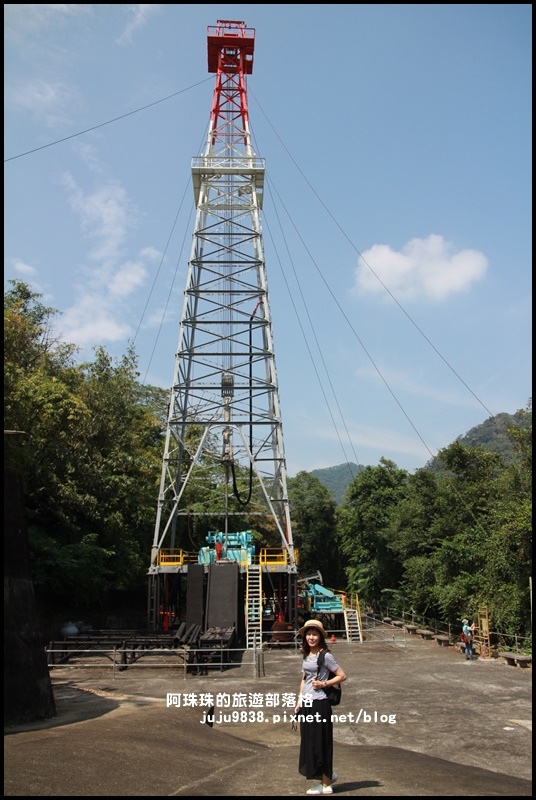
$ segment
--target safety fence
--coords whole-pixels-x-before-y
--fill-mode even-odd
[[[82,647],[74,646],[68,640],[45,649],[49,670],[62,669],[75,669],[110,668],[114,679],[117,673],[140,668],[169,668],[178,670],[184,679],[190,674],[203,675],[214,669],[221,672],[232,667],[251,667],[253,677],[260,677],[264,675],[264,655],[262,649],[224,648],[219,649],[193,648],[155,648],[137,647],[134,643],[128,646],[92,647]]]
[[[459,640],[462,629],[461,621],[456,625],[433,618],[426,617],[410,610],[401,609],[395,605],[387,605],[369,614],[368,619],[372,618],[383,624],[391,624],[395,621],[400,620],[404,626],[411,625],[431,630],[434,634],[448,636],[450,640],[454,642]],[[532,636],[525,636],[515,633],[507,633],[490,629],[487,633],[492,651],[510,651],[518,653],[525,653],[532,652]]]
[[[265,676],[265,655],[269,650],[285,651],[298,656],[303,641],[296,631],[289,631],[285,641],[270,641],[271,632],[264,632],[263,644],[248,649],[244,648],[211,646],[200,647],[195,644],[185,646],[175,643],[164,646],[159,642],[143,637],[130,636],[114,643],[103,641],[103,636],[96,636],[93,642],[90,636],[72,637],[50,643],[45,649],[48,666],[51,671],[61,669],[83,670],[88,669],[110,669],[114,680],[119,673],[134,669],[168,668],[179,672],[184,679],[189,675],[207,675],[211,672],[238,668],[251,668],[251,675],[256,678]],[[329,629],[328,644],[339,643],[348,646],[351,652],[369,645],[386,644],[398,648],[407,646],[404,631],[392,630],[373,619],[365,617],[363,623],[365,635],[362,642],[348,642],[346,630]]]
[[[281,631],[263,631],[261,643],[249,648],[230,647],[223,640],[203,642],[203,637],[184,643],[172,634],[161,635],[131,631],[97,631],[49,642],[45,650],[49,670],[72,668],[81,669],[110,668],[114,676],[118,673],[135,668],[168,668],[178,670],[185,679],[188,675],[206,675],[210,671],[221,671],[235,667],[251,667],[253,677],[264,676],[264,654],[269,650],[285,651],[299,655],[302,639],[295,630]],[[350,646],[350,650],[381,644],[401,648],[406,647],[406,632],[381,623],[373,617],[365,615],[363,619],[363,641],[348,641],[347,629],[336,629],[325,622],[328,632],[328,644],[344,643]]]

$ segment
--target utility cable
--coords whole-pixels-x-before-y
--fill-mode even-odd
[[[490,416],[494,415],[441,353],[429,338],[405,309],[399,301],[366,260],[352,240],[324,202],[304,173],[288,149],[265,113],[257,98],[253,95],[262,113],[285,151],[298,171],[326,212],[365,265],[371,272],[409,321],[449,369]],[[315,265],[325,283],[325,279],[317,266]],[[330,289],[331,294],[335,298]]]
[[[56,145],[98,129],[116,122],[159,104],[190,90],[212,79],[212,76],[197,83],[176,92],[172,94],[129,112],[70,135],[25,152],[4,159],[4,163],[27,156],[39,151]]]
[[[306,347],[331,419],[344,456],[345,462],[349,468],[352,480],[354,476],[334,416],[312,353],[306,333],[302,324],[298,310],[289,284],[269,225],[266,225],[274,247],[284,281],[288,291],[290,300],[294,309],[298,323],[303,336]],[[314,339],[336,404],[351,448],[356,462],[360,464],[341,409],[337,397],[322,350],[315,331],[307,305],[296,271],[275,203],[274,207],[280,230],[284,240],[287,253],[296,281]],[[266,213],[263,213],[263,221],[267,221]],[[268,187],[271,194],[270,180],[268,181]]]

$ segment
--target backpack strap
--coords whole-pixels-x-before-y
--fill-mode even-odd
[[[318,681],[319,677],[319,673],[324,663],[326,650],[322,649],[319,653],[317,659],[317,673],[316,678]]]

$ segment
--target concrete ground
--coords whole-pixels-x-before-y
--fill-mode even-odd
[[[256,678],[252,662],[209,671],[207,676],[187,674],[178,666],[166,666],[142,661],[121,672],[107,667],[60,667],[51,672],[58,717],[47,721],[5,729],[4,796],[302,796],[311,785],[297,771],[299,736],[289,722],[294,699],[283,705],[299,687],[301,659],[292,648],[265,651],[263,674]],[[532,796],[531,748],[532,668],[508,667],[502,659],[466,661],[458,649],[391,630],[374,641],[352,644],[340,640],[330,646],[349,678],[343,686],[343,701],[334,711],[342,716],[334,723],[335,769],[340,776],[333,794],[359,796]],[[214,726],[201,723],[212,697],[231,706],[216,706]],[[168,693],[173,693],[180,706],[167,704]]]

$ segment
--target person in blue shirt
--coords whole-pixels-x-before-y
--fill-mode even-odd
[[[466,660],[473,660],[473,633],[475,628],[475,624],[470,625],[469,620],[465,618],[462,621],[462,631],[465,637],[465,656]]]
[[[333,770],[333,725],[331,717],[331,706],[324,691],[325,686],[341,683],[346,680],[346,675],[329,650],[326,643],[327,634],[320,620],[309,619],[297,633],[302,636],[302,676],[296,709],[300,726],[300,735],[299,772],[308,779],[316,779],[320,782],[307,791],[308,795],[333,794],[332,784],[339,778]],[[318,654],[325,649],[324,663],[318,672]],[[302,704],[306,697],[309,705]],[[330,672],[334,673],[333,677],[329,677]]]

